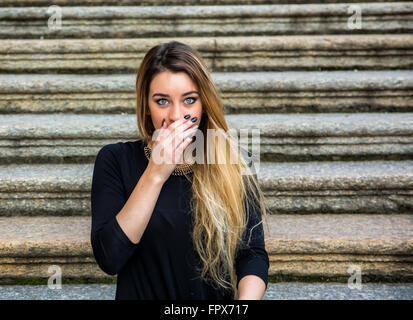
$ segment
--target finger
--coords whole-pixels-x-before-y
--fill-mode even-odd
[[[187,138],[190,136],[195,135],[198,130],[198,125],[194,125],[192,122],[193,125],[185,130],[186,131],[175,132],[174,135],[174,148],[177,149],[185,140]]]
[[[189,119],[185,121],[181,124],[175,127],[173,131],[174,132],[178,134],[179,134],[189,129],[190,127],[195,125],[198,118],[196,117],[191,118],[193,119]]]
[[[158,129],[156,129],[153,135],[157,139],[152,139],[156,142],[153,147],[154,151],[156,149],[158,153],[159,154],[164,157],[166,156],[165,152],[169,153],[166,149],[170,143],[171,139],[169,130],[167,130],[168,126],[166,119],[163,119],[161,123],[161,127]]]
[[[174,159],[173,159],[176,148],[176,142],[177,140],[174,134],[170,134],[168,130],[166,128],[164,134],[162,140],[161,138],[157,146],[158,147],[162,150],[161,156],[162,155],[168,162],[168,164],[173,163]]]
[[[189,119],[184,119],[184,121],[180,121],[177,125],[173,126],[170,134],[174,137],[175,140],[174,143],[175,148],[182,142],[183,138],[183,137],[182,133],[190,127],[194,125],[194,123],[188,118]],[[175,124],[174,122],[173,125]]]
[[[155,136],[156,133],[156,141],[161,141],[166,137],[170,135],[170,131],[166,130],[168,129],[168,125],[165,118],[162,122],[160,128],[155,130],[153,135]]]
[[[182,124],[187,122],[189,119],[182,118],[180,119],[176,121],[175,121],[168,126],[167,127],[167,128],[171,133],[175,131],[176,129],[177,128],[182,125]]]
[[[176,151],[176,155],[177,155],[180,162],[183,162],[183,157],[185,154],[185,150],[189,145],[189,144],[193,142],[193,139],[189,137],[187,137],[180,145],[177,149]],[[190,163],[191,163],[190,160],[192,159],[184,159],[186,160]]]
[[[163,123],[161,127],[154,130],[152,134],[152,138],[151,139],[154,143],[162,141],[165,135],[165,130],[164,125]]]
[[[185,122],[180,126],[175,129],[175,132],[180,133],[182,133],[188,130],[195,125],[195,122],[194,122],[190,120],[189,120]]]
[[[168,164],[175,163],[182,163],[182,150],[186,148],[193,140],[189,136],[195,136],[198,130],[197,125],[194,126],[185,131],[186,132],[172,134],[161,140],[154,148],[161,148],[163,151],[163,156],[166,160]]]
[[[167,148],[172,147],[172,151],[176,149],[189,134],[193,133],[192,131],[188,133],[184,134],[184,132],[188,132],[191,127],[195,125],[194,122],[190,121],[190,118],[186,119],[183,118],[178,120],[167,126],[166,121],[164,122],[163,126],[160,130],[158,138],[159,143],[162,143],[163,148]]]

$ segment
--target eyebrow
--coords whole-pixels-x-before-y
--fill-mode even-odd
[[[160,93],[156,93],[152,95],[152,97],[156,96],[169,97],[169,95],[167,94]],[[181,95],[184,96],[194,93],[198,94],[200,94],[196,91],[191,91],[187,92]]]

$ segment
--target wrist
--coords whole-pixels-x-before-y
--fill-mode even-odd
[[[144,172],[143,175],[145,180],[149,183],[153,185],[160,186],[164,184],[165,180],[157,174],[153,172],[149,166],[148,166]]]

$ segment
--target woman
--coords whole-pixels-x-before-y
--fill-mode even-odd
[[[245,149],[240,153],[231,135],[227,134],[228,129],[224,116],[222,103],[205,65],[198,52],[185,44],[175,41],[153,47],[147,52],[138,71],[136,83],[137,103],[137,122],[141,140],[108,144],[99,151],[95,161],[91,194],[92,220],[91,241],[95,258],[101,269],[108,274],[117,276],[116,299],[262,299],[267,286],[269,261],[264,242],[263,219],[266,215],[262,192],[258,185],[253,165],[245,160]],[[208,130],[213,129],[220,143],[206,143]],[[228,161],[230,152],[238,153],[239,161]],[[210,163],[211,159],[221,159],[219,163]]]

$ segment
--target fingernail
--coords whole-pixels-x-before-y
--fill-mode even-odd
[[[196,124],[193,128],[194,129],[196,129],[200,126],[197,125]]]
[[[192,122],[196,122],[197,118],[198,117],[195,117],[191,119]]]
[[[183,117],[186,119],[190,118],[190,114],[188,114]]]
[[[163,119],[162,122],[161,126],[163,127],[163,125],[165,121],[165,119]]]

